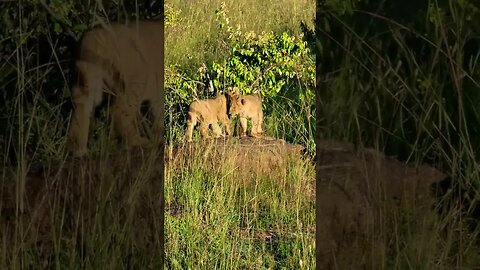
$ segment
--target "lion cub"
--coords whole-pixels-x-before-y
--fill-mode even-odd
[[[262,128],[263,118],[262,104],[261,98],[259,94],[255,94],[241,95],[238,88],[235,86],[230,94],[231,101],[229,109],[229,115],[234,116],[239,115],[239,117],[241,128],[241,136],[247,136],[247,118],[250,118],[252,121],[251,137],[263,137],[263,132]]]
[[[141,104],[145,101],[150,101],[151,108],[154,118],[153,130],[163,145],[163,134],[164,104],[163,100],[164,86],[163,36],[164,30],[163,19],[155,21],[140,21],[127,25],[116,23],[108,25],[100,25],[85,33],[80,43],[79,52],[75,62],[78,75],[77,81],[72,89],[72,100],[74,108],[68,133],[68,147],[74,156],[84,156],[87,152],[87,144],[92,113],[96,107],[100,105],[105,93],[116,96],[112,109],[113,122],[117,133],[122,137],[128,147],[147,145],[147,138],[141,136],[139,129],[139,119]]]
[[[203,138],[209,138],[209,127],[211,124],[214,135],[218,138],[222,135],[222,131],[218,123],[220,120],[225,127],[227,136],[231,133],[229,119],[227,115],[227,102],[228,94],[219,94],[214,98],[202,100],[195,100],[190,104],[187,119],[186,141],[191,143],[192,139],[193,129],[197,122],[200,122],[200,133]]]

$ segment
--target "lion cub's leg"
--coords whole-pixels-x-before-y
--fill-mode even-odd
[[[206,121],[200,121],[200,131],[202,138],[207,138],[211,137],[209,135],[209,125],[210,123]]]
[[[128,147],[143,146],[147,144],[148,140],[140,135],[138,128],[137,118],[139,114],[139,106],[137,101],[133,100],[129,100],[123,95],[116,98],[113,108],[113,119],[115,128],[117,133],[125,140]]]
[[[259,112],[254,119],[253,117],[252,120],[252,136],[255,137],[261,137],[263,134],[262,126],[263,120],[263,113],[261,112]]]
[[[103,71],[95,66],[81,61],[77,61],[76,65],[78,72],[79,80],[72,90],[72,100],[74,108],[72,115],[68,137],[68,149],[72,152],[74,156],[82,156],[87,153],[88,148],[87,147],[91,117],[93,109],[101,102],[103,93]]]
[[[241,127],[241,135],[242,137],[247,135],[247,126],[248,128],[247,122],[247,118],[243,117],[239,117],[239,119]]]
[[[72,97],[74,106],[74,110],[72,115],[69,132],[68,141],[68,149],[72,152],[74,156],[82,156],[86,154],[88,150],[87,147],[89,131],[91,113],[93,109],[93,105],[91,101],[88,100],[88,96],[83,95],[85,90],[80,89],[80,87],[75,87],[73,90]]]
[[[187,142],[191,142],[192,140],[194,126],[197,124],[197,116],[195,113],[189,112],[188,111],[187,118],[187,123],[186,136],[186,140]]]
[[[219,119],[225,127],[226,135],[230,135],[231,134],[231,130],[230,123],[228,116],[226,114],[219,116]]]
[[[222,136],[222,130],[219,125],[217,120],[216,120],[212,122],[211,127],[212,125],[212,130],[215,137],[216,138],[218,138]]]

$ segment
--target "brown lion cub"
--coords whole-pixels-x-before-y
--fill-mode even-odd
[[[100,25],[85,33],[80,44],[78,57],[76,59],[77,81],[72,90],[72,99],[74,107],[68,137],[68,149],[76,156],[81,156],[87,153],[87,144],[89,133],[90,122],[94,108],[101,103],[104,93],[115,95],[115,101],[112,108],[114,126],[117,134],[121,135],[128,147],[146,145],[147,139],[141,136],[139,130],[139,123],[140,109],[142,102],[149,101],[153,116],[155,121],[153,125],[154,133],[163,141],[163,121],[164,117],[163,106],[163,82],[164,56],[163,58],[164,28],[163,18],[158,20],[140,21],[127,25],[116,23]]]
[[[228,94],[218,94],[215,98],[202,100],[195,100],[190,104],[187,119],[186,141],[191,143],[192,139],[193,129],[197,122],[200,122],[200,133],[203,138],[209,138],[209,126],[211,125],[214,134],[216,138],[221,137],[222,131],[218,123],[219,120],[225,127],[227,136],[231,133],[229,119],[227,115],[227,102]]]
[[[230,94],[231,100],[229,111],[229,115],[234,116],[239,115],[239,117],[241,128],[241,136],[247,136],[247,118],[250,118],[252,120],[252,124],[251,137],[262,137],[263,135],[262,125],[263,121],[263,114],[261,97],[259,94],[255,94],[241,95],[238,88],[235,86]]]

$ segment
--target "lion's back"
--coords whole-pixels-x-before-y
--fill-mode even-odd
[[[200,115],[204,118],[207,119],[211,119],[216,118],[220,115],[222,114],[226,114],[226,103],[222,97],[215,97],[217,98],[201,100],[196,100],[191,103],[189,109],[190,112],[195,113]]]

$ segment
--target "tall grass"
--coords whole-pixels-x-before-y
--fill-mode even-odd
[[[108,267],[113,269],[128,267],[143,268],[161,265],[160,246],[163,236],[158,234],[157,208],[158,194],[150,194],[148,190],[156,190],[151,181],[158,178],[159,171],[156,167],[158,153],[151,153],[148,159],[138,159],[112,158],[112,156],[103,156],[75,163],[68,160],[45,162],[37,173],[31,173],[27,176],[16,174],[10,170],[5,170],[2,179],[2,219],[0,236],[2,244],[0,263],[2,269],[32,269],[44,268],[95,269]],[[21,179],[26,184],[25,193],[14,193],[20,189],[14,185]],[[25,206],[23,213],[19,207],[21,199]],[[115,153],[125,158],[125,153]]]
[[[208,0],[193,1],[165,0],[166,10],[180,11],[177,21],[166,32],[165,55],[166,66],[177,64],[187,69],[197,69],[201,63],[206,63],[214,60],[218,62],[227,56],[228,50],[219,39],[220,30],[215,19],[215,11],[221,4],[221,0],[208,1]],[[231,19],[231,23],[234,27],[239,26],[246,32],[251,31],[258,33],[265,31],[272,31],[279,33],[286,31],[293,34],[301,34],[300,22],[304,21],[312,29],[315,9],[315,0],[299,0],[291,1],[285,0],[277,1],[269,0],[265,1],[243,0],[234,2],[222,1],[226,3],[228,12],[227,16]]]
[[[320,63],[321,99],[317,108],[321,117],[318,131],[322,137],[353,142],[358,145],[369,146],[412,164],[429,163],[449,175],[448,193],[444,189],[433,206],[435,214],[423,217],[423,224],[415,224],[415,217],[399,218],[413,209],[401,208],[397,214],[384,203],[379,203],[384,210],[380,216],[385,228],[371,233],[367,237],[379,238],[384,251],[377,254],[383,262],[378,269],[474,269],[480,265],[478,238],[478,214],[474,215],[474,209],[478,209],[479,191],[478,126],[480,122],[478,116],[478,52],[468,52],[466,40],[479,38],[467,29],[471,29],[468,23],[463,24],[461,12],[465,11],[452,2],[452,6],[442,7],[442,11],[434,4],[428,6],[424,28],[420,30],[398,21],[386,15],[369,12],[368,8],[353,9],[350,14],[339,15],[335,10],[326,8],[316,15],[326,17],[330,23],[329,28],[320,22],[317,29],[323,48],[325,59]],[[438,14],[445,11],[459,20],[450,21]],[[342,254],[341,259],[348,259],[349,254]],[[330,59],[327,52],[332,52],[334,56]]]
[[[184,154],[177,155],[174,160],[168,162],[165,186],[166,212],[166,235],[167,269],[255,269],[268,268],[313,269],[315,248],[314,239],[314,172],[312,164],[297,157],[287,157],[285,166],[274,168],[272,172],[258,171],[255,167],[239,169],[235,157],[223,159],[211,149],[212,145],[208,143],[201,144],[194,157]]]

